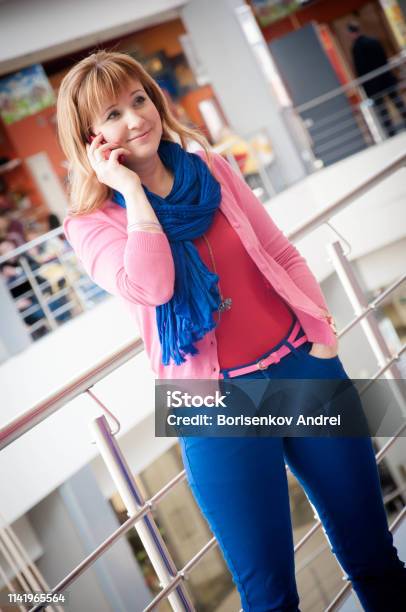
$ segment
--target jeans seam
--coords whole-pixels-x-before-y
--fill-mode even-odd
[[[227,549],[224,544],[223,539],[215,536],[217,541],[220,543],[224,551],[226,551],[226,555],[229,561],[229,563],[238,579],[240,585],[246,601],[249,607],[247,611],[244,610],[244,612],[249,612],[252,608],[248,598],[244,583],[241,579],[239,572],[237,572],[236,568]],[[192,475],[191,465],[188,454],[188,450],[185,443],[184,449],[186,458],[189,466],[189,470]],[[197,485],[196,480],[194,480],[194,485],[200,499],[202,499],[201,493]],[[218,527],[217,521],[212,520],[213,524],[215,522],[217,529]],[[201,510],[203,515],[204,515],[203,511]]]

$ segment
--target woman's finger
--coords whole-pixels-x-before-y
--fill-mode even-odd
[[[89,146],[89,151],[92,155],[99,146],[101,141],[103,138],[102,133],[99,133],[97,136],[93,137]]]
[[[117,147],[118,145],[117,143],[113,143],[109,142],[104,144],[103,144],[98,147],[98,150],[103,151]]]
[[[116,161],[120,155],[126,155],[130,154],[130,151],[127,149],[123,147],[119,147],[119,148],[112,150],[109,160],[113,160]]]

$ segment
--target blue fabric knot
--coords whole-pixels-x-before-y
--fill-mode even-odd
[[[185,356],[199,354],[194,344],[217,325],[212,313],[218,310],[221,301],[218,286],[219,277],[208,269],[200,257],[198,251],[192,241],[206,232],[213,222],[214,215],[220,204],[221,198],[221,190],[220,185],[210,172],[208,167],[198,155],[186,152],[179,144],[162,139],[157,151],[164,165],[170,169],[174,176],[174,183],[170,194],[164,198],[150,191],[143,185],[144,191],[169,241],[175,268],[175,283],[173,297],[166,303],[156,307],[156,319],[162,351],[162,364],[169,365],[171,357],[177,366],[186,361]],[[125,199],[119,192],[113,191],[113,199],[118,205],[125,207]]]

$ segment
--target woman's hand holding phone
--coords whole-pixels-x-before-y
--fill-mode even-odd
[[[103,136],[100,132],[97,136],[90,135],[89,140],[90,144],[86,144],[86,149],[89,161],[99,181],[111,188],[123,194],[128,193],[141,186],[141,182],[137,174],[120,162],[125,154],[130,154],[129,150],[123,147],[118,147],[113,143],[108,143],[104,140]]]
[[[125,197],[128,225],[143,222],[150,221],[158,225],[158,219],[144,192],[139,176],[133,171],[120,162],[120,156],[131,153],[127,148],[119,147],[113,143],[106,143],[101,133],[96,136],[90,136],[89,139],[91,143],[86,145],[87,154],[91,165],[99,181],[122,194]],[[151,227],[144,230],[152,233],[157,232],[162,232],[162,228],[158,227]]]

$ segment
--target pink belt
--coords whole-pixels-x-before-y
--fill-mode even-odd
[[[267,357],[262,359],[255,363],[239,368],[232,369],[226,373],[230,378],[260,370],[264,370],[272,364],[276,364],[285,356],[291,352],[290,347],[284,344],[276,350],[270,353]],[[288,338],[283,341],[288,342],[294,347],[298,347],[307,341],[307,337],[305,334],[296,340],[295,338],[300,329],[300,324],[297,320]],[[224,379],[224,373],[220,372],[219,378]]]

